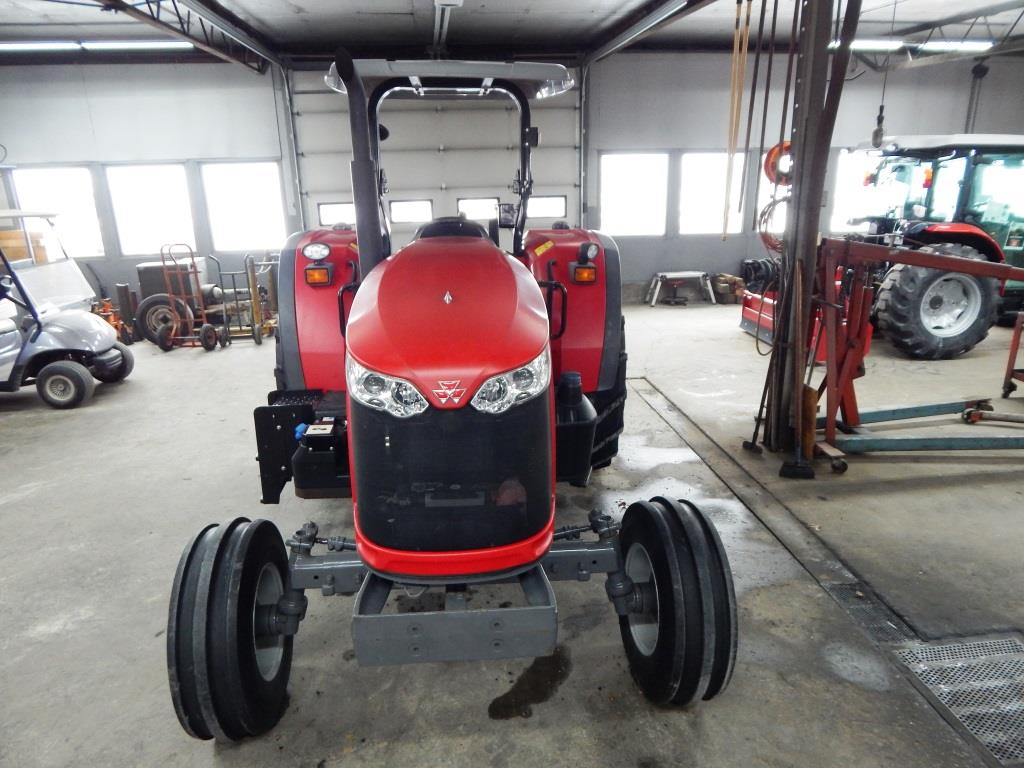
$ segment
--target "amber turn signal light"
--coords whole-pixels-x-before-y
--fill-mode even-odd
[[[332,277],[330,266],[317,266],[311,265],[306,267],[304,271],[306,283],[312,286],[323,286],[330,285]]]
[[[578,283],[594,283],[597,279],[597,268],[592,265],[576,265],[573,269],[573,282]]]

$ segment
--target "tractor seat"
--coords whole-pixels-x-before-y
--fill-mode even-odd
[[[16,332],[18,330],[17,325],[14,320],[7,318],[0,318],[0,335],[12,332]]]
[[[487,229],[477,222],[468,220],[460,216],[438,218],[419,227],[415,232],[414,239],[437,237],[472,237],[490,239]]]

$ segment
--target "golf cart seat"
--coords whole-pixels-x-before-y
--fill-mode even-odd
[[[17,331],[18,329],[15,321],[9,318],[0,318],[0,335]]]
[[[414,239],[437,237],[464,237],[489,238],[488,230],[478,223],[459,216],[438,218],[419,227],[414,235]]]

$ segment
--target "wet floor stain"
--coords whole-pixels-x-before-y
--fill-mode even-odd
[[[551,656],[536,658],[520,675],[510,690],[492,701],[488,709],[488,714],[491,719],[503,720],[519,717],[527,718],[532,716],[532,705],[539,704],[551,699],[559,687],[568,677],[572,667],[568,646],[559,645]]]

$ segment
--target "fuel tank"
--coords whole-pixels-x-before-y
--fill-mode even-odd
[[[548,339],[548,317],[542,292],[528,269],[483,237],[432,237],[416,240],[374,268],[364,280],[352,304],[346,334],[349,352],[364,367],[411,381],[434,408],[463,408],[487,377],[521,366],[541,354]],[[432,395],[439,382],[457,381],[467,396],[458,398]]]

